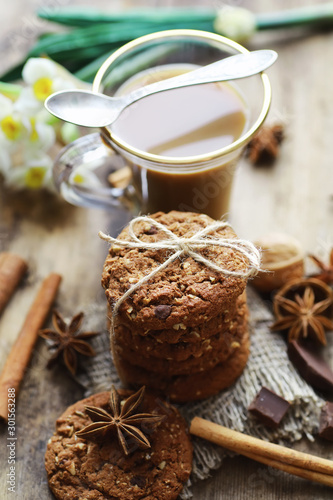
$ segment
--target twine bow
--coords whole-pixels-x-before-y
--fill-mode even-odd
[[[260,252],[251,242],[236,238],[214,238],[208,234],[219,229],[230,227],[229,223],[221,221],[216,221],[202,229],[189,238],[183,237],[179,237],[170,230],[163,224],[147,216],[138,216],[131,221],[128,228],[130,240],[121,240],[99,232],[100,238],[113,244],[126,248],[136,248],[160,250],[169,250],[173,252],[161,265],[157,267],[130,287],[120,299],[116,303],[113,309],[112,318],[113,321],[121,305],[132,293],[182,255],[187,255],[191,257],[196,261],[201,263],[213,270],[227,276],[247,278],[254,276],[260,270]],[[226,269],[203,256],[199,251],[208,246],[218,246],[232,249],[243,255],[247,261],[247,268],[243,271],[236,271]],[[162,240],[154,242],[150,242],[142,241],[136,236],[134,226],[141,221],[148,222],[165,233],[166,238]]]

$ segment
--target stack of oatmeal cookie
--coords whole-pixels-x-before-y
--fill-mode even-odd
[[[206,398],[231,385],[242,372],[246,364],[249,352],[248,315],[245,292],[247,279],[243,276],[228,275],[214,270],[185,252],[141,285],[119,304],[118,302],[131,287],[166,261],[174,251],[167,248],[137,248],[123,247],[116,244],[112,245],[104,265],[102,281],[110,307],[111,315],[116,303],[117,313],[114,317],[111,342],[114,361],[121,378],[126,385],[137,386],[145,385],[166,395],[173,401],[182,402]],[[173,211],[167,214],[160,212],[139,221],[135,226],[135,236],[143,243],[164,242],[168,237],[158,223],[162,224],[177,237],[190,238],[214,221],[206,215]],[[246,273],[249,263],[243,253],[230,247],[211,245],[210,238],[236,240],[236,235],[229,225],[213,231],[207,236],[207,244],[198,251],[202,256],[227,271]],[[129,231],[126,227],[119,236],[119,240],[131,240]]]

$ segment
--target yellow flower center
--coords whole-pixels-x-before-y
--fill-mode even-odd
[[[31,126],[30,141],[32,142],[36,142],[38,139],[38,133],[36,129],[36,120],[33,118],[30,119]]]
[[[77,173],[73,176],[73,179],[74,183],[79,184],[85,183],[84,182],[84,178],[81,174]]]
[[[33,90],[35,95],[38,100],[44,101],[52,92],[52,85],[53,83],[51,79],[47,77],[43,77],[39,79],[33,84]]]
[[[18,139],[21,133],[22,126],[20,122],[16,121],[12,116],[6,116],[6,117],[2,119],[0,124],[2,130],[5,135],[9,140],[14,141]]]
[[[26,185],[28,188],[33,189],[39,189],[41,186],[43,182],[46,172],[47,169],[44,167],[32,167],[28,169],[28,170],[25,177]]]

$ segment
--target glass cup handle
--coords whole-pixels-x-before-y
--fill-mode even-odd
[[[113,172],[126,166],[125,160],[103,142],[100,133],[96,132],[79,138],[61,150],[55,160],[53,168],[53,176],[56,187],[66,201],[77,206],[107,208],[125,208],[133,212],[139,211],[134,187],[130,184],[124,188],[112,187],[108,181],[108,176]]]

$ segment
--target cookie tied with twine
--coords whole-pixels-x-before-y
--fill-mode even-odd
[[[211,316],[215,315],[219,306],[225,305],[243,292],[247,279],[255,276],[260,268],[260,252],[251,242],[237,238],[228,222],[216,221],[205,215],[172,211],[167,214],[160,212],[151,216],[140,216],[133,219],[116,239],[101,232],[98,234],[102,239],[112,244],[109,256],[105,262],[102,282],[112,309],[112,329],[117,312],[125,313],[121,306],[126,302],[126,313],[134,324],[154,327],[162,319],[154,317],[153,312],[160,305],[169,305],[170,313],[157,328],[173,326],[181,316],[189,326],[204,319],[200,315],[200,310]]]

